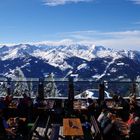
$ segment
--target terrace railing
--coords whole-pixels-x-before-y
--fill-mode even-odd
[[[61,78],[53,79],[47,78],[43,79],[35,78],[29,78],[15,79],[13,80],[4,78],[0,78],[0,96],[5,96],[8,94],[10,94],[16,97],[20,98],[23,94],[27,94],[29,96],[33,98],[39,96],[43,96],[43,98],[59,98],[63,97],[64,98],[68,98],[69,96],[69,92],[72,92],[70,88],[70,84],[73,85],[73,91],[74,97],[84,98],[89,97],[93,97],[97,98],[101,95],[98,94],[102,91],[99,87],[103,86],[104,88],[105,98],[111,97],[114,94],[121,95],[119,96],[127,97],[131,95],[131,94],[136,95],[138,99],[140,96],[140,81],[105,81],[99,82],[95,81],[92,79],[80,79],[74,78],[71,84],[68,78]]]

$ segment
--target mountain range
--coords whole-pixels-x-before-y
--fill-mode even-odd
[[[25,77],[31,77],[35,78],[39,77],[43,77],[51,73],[53,73],[55,77],[60,78],[68,77],[69,75],[73,73],[78,75],[78,78],[91,78],[97,81],[102,80],[124,80],[122,79],[132,80],[136,79],[140,74],[140,51],[128,50],[115,50],[101,46],[97,46],[92,44],[77,43],[61,44],[58,45],[56,44],[40,43],[36,44],[21,44],[9,46],[3,45],[0,48],[0,77],[13,77],[14,73],[17,68],[23,72]]]

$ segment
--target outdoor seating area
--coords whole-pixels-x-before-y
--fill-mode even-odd
[[[106,100],[99,102],[99,100],[95,100],[91,99],[83,100],[78,99],[73,101],[73,108],[67,110],[69,102],[68,99],[47,99],[43,100],[41,104],[33,101],[36,99],[27,99],[30,97],[24,97],[21,99],[11,99],[8,105],[5,101],[7,97],[1,98],[0,103],[1,108],[0,112],[1,124],[5,119],[5,123],[1,125],[3,125],[4,136],[1,135],[1,140],[18,140],[22,139],[29,140],[62,140],[60,139],[69,140],[106,140],[110,139],[121,140],[139,140],[140,136],[138,131],[137,131],[140,127],[140,108],[137,103],[137,99],[135,102],[131,102],[131,99],[125,99],[121,97],[115,95],[112,99]],[[11,103],[14,104],[14,107],[11,107]]]
[[[4,97],[0,97],[0,140],[63,140],[107,140],[111,139],[118,140],[140,140],[140,134],[138,130],[140,129],[140,112],[139,99],[136,98],[135,94],[127,98],[123,98],[122,96],[115,94],[110,98],[104,98],[104,84],[99,84],[99,99],[88,98],[84,98],[80,99],[74,98],[74,87],[72,79],[69,82],[68,98],[44,98],[43,94],[43,90],[39,90],[37,98],[32,98],[25,93],[19,98],[15,98],[12,94],[8,94]]]

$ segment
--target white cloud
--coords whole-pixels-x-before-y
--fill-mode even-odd
[[[38,45],[42,45],[55,46],[66,45],[70,45],[76,43],[74,40],[68,39],[62,39],[64,40],[54,41],[43,41],[31,43],[30,44]]]
[[[140,51],[140,30],[134,30],[132,31],[128,31],[112,32],[107,32],[91,31],[85,31],[69,32],[61,34],[58,35],[62,37],[60,38],[64,38],[64,37],[72,39],[77,41],[86,42],[92,43],[98,45],[102,45],[110,48],[117,49],[124,49],[131,50],[129,49],[136,50]]]
[[[94,0],[43,0],[44,4],[45,5],[52,6],[63,5],[68,3],[72,3],[85,2],[96,1]],[[140,4],[140,0],[128,0],[131,1],[135,4]]]
[[[17,45],[17,43],[0,43],[0,47],[3,47],[5,45],[11,47],[15,45]]]
[[[132,50],[136,50],[140,51],[140,30],[132,30],[113,32],[102,32],[93,30],[90,30],[86,31],[82,31],[68,32],[56,34],[55,35],[57,39],[57,41],[51,41],[33,42],[25,42],[22,44],[36,44],[36,45],[40,44],[45,45],[45,44],[53,46],[65,45],[76,44],[74,43],[87,44],[92,44],[105,46],[105,47],[119,50],[121,49]],[[16,44],[6,44],[6,45],[10,46]],[[4,45],[5,44],[0,44],[0,46]]]
[[[135,3],[133,4],[140,4],[140,0],[129,0]]]
[[[95,0],[43,0],[44,4],[50,6],[65,5],[63,4],[72,3],[85,2],[93,1]]]

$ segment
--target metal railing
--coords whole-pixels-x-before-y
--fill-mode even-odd
[[[42,92],[44,97],[46,98],[53,97],[68,97],[69,87],[69,79],[67,78],[61,78],[53,79],[47,78],[43,79],[35,78],[25,78],[19,79],[21,78],[15,79],[13,80],[4,78],[0,78],[0,96],[6,96],[7,94],[11,94],[14,96],[18,97],[22,97],[23,94],[26,94],[31,97],[35,97],[37,96]],[[104,90],[111,96],[114,94],[121,95],[119,96],[127,97],[131,95],[129,94],[134,94],[138,97],[140,97],[140,81],[104,81],[101,83],[103,83],[105,88]],[[86,92],[90,93],[90,91],[92,91],[96,89],[99,89],[99,84],[100,86],[101,82],[98,82],[91,79],[79,79],[75,78],[73,79],[74,91],[74,96],[75,96],[86,93]]]

